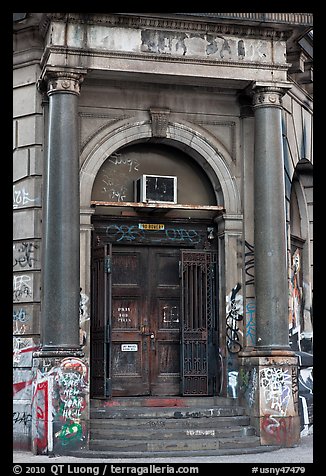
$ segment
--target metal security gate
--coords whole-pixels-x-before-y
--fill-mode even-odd
[[[181,286],[182,290],[181,301],[181,378],[183,395],[212,395],[216,389],[218,344],[217,339],[217,332],[216,311],[217,307],[216,296],[217,285],[216,280],[216,272],[217,256],[215,251],[181,250]]]
[[[92,251],[92,271],[91,275],[92,301],[92,338],[91,353],[92,371],[91,375],[92,381],[91,390],[93,398],[104,398],[111,396],[110,373],[107,367],[110,363],[110,358],[109,354],[111,303],[109,290],[111,286],[111,275],[110,268],[112,249],[112,244],[94,247]]]

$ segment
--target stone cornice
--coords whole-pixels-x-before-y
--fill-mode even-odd
[[[240,13],[176,13],[173,15],[179,15],[195,17],[204,17],[211,20],[223,19],[229,21],[243,21],[252,22],[267,23],[288,24],[298,26],[312,26],[313,22],[313,13],[291,13],[285,12],[277,13],[262,13],[252,12],[248,13],[242,12]]]
[[[213,66],[223,65],[234,66],[246,68],[247,67],[259,69],[270,69],[287,71],[289,66],[288,63],[279,64],[269,63],[242,61],[241,62],[228,60],[210,59],[203,57],[198,58],[194,57],[175,56],[156,53],[137,53],[125,52],[105,51],[93,48],[95,49],[83,50],[83,56],[88,56],[126,59],[124,58],[137,59],[143,61],[170,62],[183,63],[200,64],[215,65]],[[45,49],[42,60],[42,64],[46,62],[51,53],[62,54],[66,56],[70,54],[80,54],[80,48],[59,46],[50,46]]]
[[[208,33],[224,35],[229,35],[259,38],[264,38],[280,40],[286,40],[291,36],[292,30],[292,25],[284,24],[284,29],[275,29],[270,25],[262,27],[261,24],[248,24],[245,20],[240,24],[220,22],[217,18],[215,22],[195,19],[197,20],[184,19],[173,17],[167,18],[162,16],[161,18],[149,16],[151,14],[135,14],[131,16],[127,14],[99,14],[95,13],[91,14],[79,13],[45,13],[40,24],[40,31],[44,37],[51,21],[69,23],[92,24],[98,25],[131,28],[161,29],[177,31],[183,31],[201,33]]]

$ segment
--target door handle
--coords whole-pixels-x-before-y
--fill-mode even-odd
[[[154,333],[150,332],[141,332],[141,335],[145,336],[149,336],[152,338],[150,339],[155,339],[155,337]]]
[[[143,325],[140,328],[140,334],[144,336],[150,336],[152,340],[153,338],[154,340],[155,336],[154,333],[149,331],[147,332],[145,331],[147,330],[145,330],[147,326]]]
[[[150,336],[150,344],[151,350],[154,350],[155,352],[155,337],[154,333],[151,333]]]

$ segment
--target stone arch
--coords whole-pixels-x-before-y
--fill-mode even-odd
[[[181,149],[197,161],[202,167],[211,181],[216,193],[217,203],[224,206],[227,214],[241,214],[240,195],[235,181],[226,162],[233,163],[230,155],[221,143],[209,133],[198,127],[194,128],[193,124],[178,121],[178,123],[169,123],[165,137],[160,140],[177,148]],[[136,121],[130,124],[130,118],[112,124],[102,129],[86,143],[81,152],[80,187],[80,202],[82,210],[90,206],[92,189],[95,178],[100,168],[109,155],[124,145],[146,141],[152,138],[152,127],[150,121]]]
[[[164,137],[154,137],[155,142],[160,142],[181,150],[186,153],[200,165],[211,182],[212,186],[215,191],[217,204],[224,206],[226,213],[217,220],[219,231],[218,249],[220,272],[224,276],[219,293],[220,298],[218,302],[219,325],[221,336],[225,335],[225,309],[226,289],[231,289],[237,272],[237,259],[227,259],[234,251],[239,239],[242,235],[242,210],[239,190],[234,176],[231,171],[234,164],[231,156],[224,146],[209,132],[198,126],[188,122],[179,120],[178,122],[170,122],[167,126]],[[153,137],[153,133],[151,121],[145,120],[131,122],[130,118],[117,121],[102,128],[85,143],[81,151],[80,184],[81,227],[80,249],[81,255],[80,278],[80,284],[83,293],[91,298],[91,251],[92,215],[96,209],[90,207],[94,181],[102,165],[109,156],[123,146],[150,141]],[[86,335],[90,335],[90,319],[81,328]],[[222,371],[223,375],[222,381],[226,383],[227,369],[223,367]],[[220,387],[221,392],[226,391],[224,383]]]

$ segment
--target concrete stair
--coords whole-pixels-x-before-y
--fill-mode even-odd
[[[95,400],[91,401],[91,409],[89,450],[81,452],[81,457],[112,458],[123,458],[181,456],[220,455],[246,453],[253,453],[275,449],[275,447],[260,446],[260,441],[243,409],[235,400],[219,397],[176,397],[170,398],[140,397],[135,398],[117,398],[107,401]],[[74,455],[78,456],[78,452],[74,451]]]

